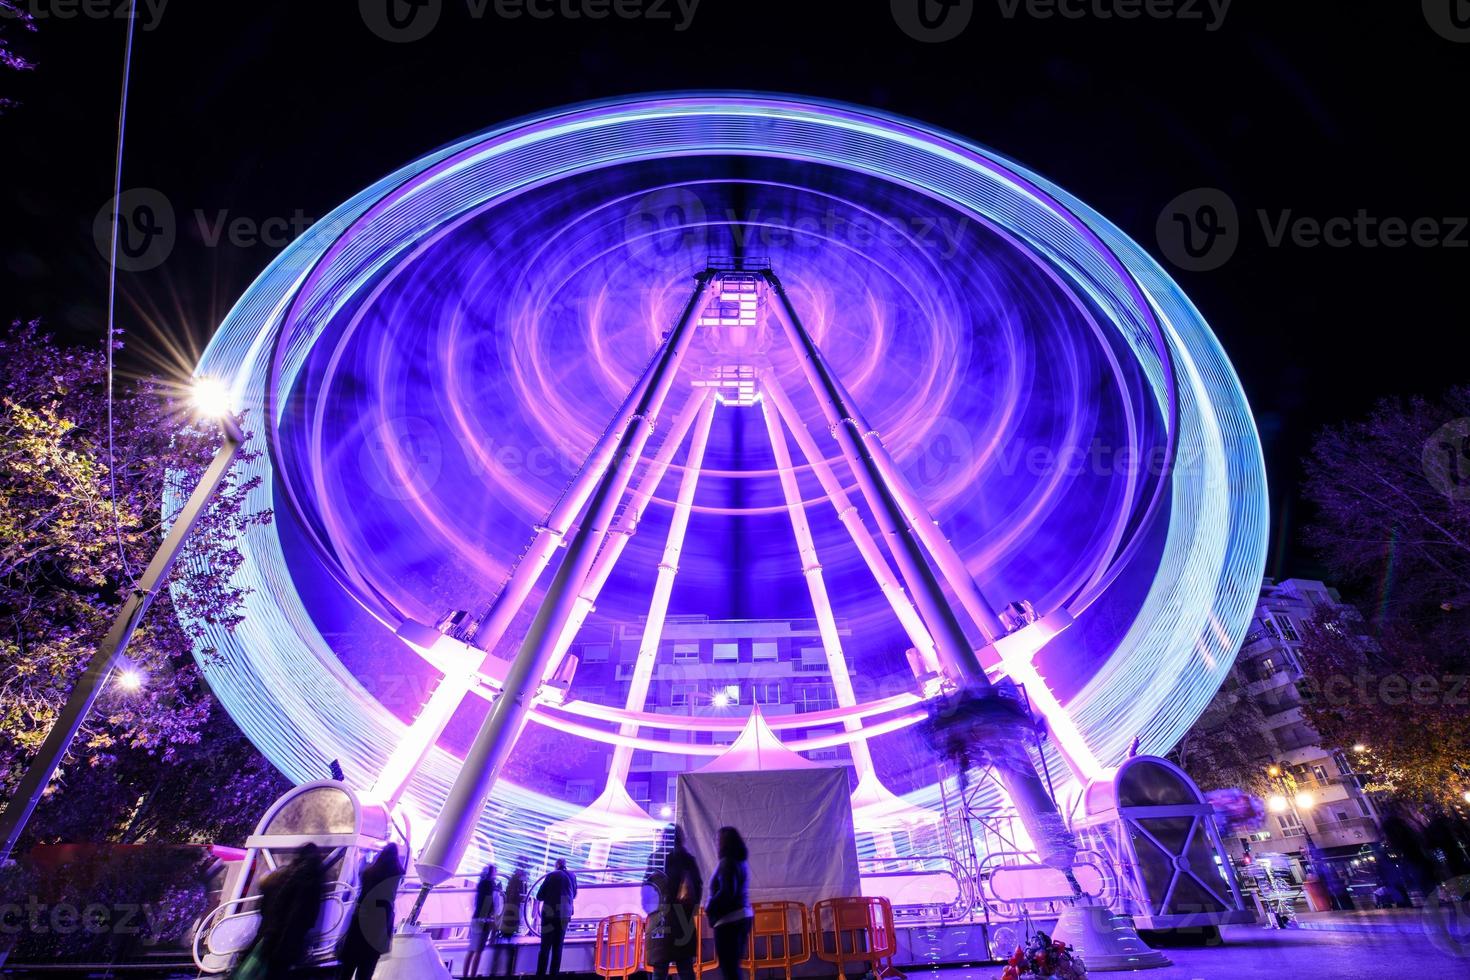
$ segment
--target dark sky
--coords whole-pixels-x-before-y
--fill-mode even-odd
[[[565,103],[633,92],[690,88],[756,88],[849,100],[916,117],[979,141],[1052,178],[1106,215],[1168,265],[1155,225],[1172,200],[1198,188],[1221,188],[1238,209],[1234,255],[1214,269],[1175,273],[1216,331],[1242,376],[1263,432],[1278,523],[1270,573],[1315,574],[1312,558],[1296,545],[1298,461],[1320,425],[1363,413],[1379,396],[1436,391],[1466,378],[1466,313],[1460,292],[1470,260],[1464,147],[1470,32],[1457,43],[1449,16],[1458,0],[1384,3],[1379,0],[1235,0],[1221,17],[1203,0],[1156,0],[1173,18],[1107,19],[1098,13],[1129,9],[1131,0],[1063,0],[1083,18],[1036,17],[1053,3],[975,0],[968,25],[954,40],[921,44],[898,25],[920,0],[874,0],[701,0],[686,27],[675,0],[618,0],[662,18],[497,17],[495,0],[442,0],[439,23],[421,40],[392,44],[368,29],[390,0],[286,0],[245,4],[182,0],[141,5],[124,186],[159,188],[183,217],[179,242],[161,268],[122,276],[122,324],[137,335],[130,358],[163,345],[141,328],[144,318],[170,337],[202,342],[229,304],[283,245],[294,221],[323,214],[374,179],[446,141],[520,115]],[[24,0],[43,15],[35,35],[4,31],[38,66],[34,73],[0,75],[0,90],[23,103],[0,119],[5,172],[0,258],[0,314],[42,318],[74,340],[100,343],[106,275],[92,225],[109,197],[125,23],[76,13],[81,0]],[[1381,229],[1353,233],[1342,247],[1271,242],[1280,220],[1353,218],[1361,212],[1373,220],[1419,220],[1423,244],[1385,247]],[[275,244],[212,245],[198,232],[196,217],[279,221]],[[551,9],[595,10],[603,0],[531,0]],[[86,0],[95,11],[118,9],[122,0]]]

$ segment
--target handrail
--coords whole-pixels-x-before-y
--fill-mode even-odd
[[[972,883],[962,864],[950,854],[935,854],[885,858],[859,859],[859,870],[862,877],[885,877],[912,874],[914,871],[875,871],[864,874],[861,867],[866,864],[941,862],[949,866],[943,869],[917,868],[919,872],[927,874],[947,874],[956,881],[957,899],[953,902],[940,908],[940,921],[947,921],[967,916],[972,908],[978,904]],[[928,907],[932,903],[922,903],[918,905],[894,906],[895,913]]]

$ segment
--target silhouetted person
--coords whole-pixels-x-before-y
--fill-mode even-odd
[[[498,927],[498,919],[500,912],[496,907],[503,899],[495,865],[489,864],[482,871],[477,882],[472,917],[469,951],[465,972],[466,977],[477,977],[481,958],[485,947]]]
[[[540,978],[559,975],[566,931],[572,917],[577,886],[575,876],[567,869],[565,860],[558,859],[553,871],[544,879],[536,897],[542,904],[540,931],[541,935],[536,976]]]
[[[502,910],[499,920],[492,954],[491,973],[497,976],[510,976],[515,974],[519,948],[515,940],[521,929],[524,910],[529,884],[525,861],[520,860],[505,889]]]
[[[392,942],[396,899],[404,874],[404,866],[399,857],[397,844],[389,842],[361,873],[359,896],[338,949],[339,965],[338,980],[370,980],[381,955],[389,951]]]
[[[649,880],[658,890],[657,906],[649,914],[645,958],[656,980],[667,980],[671,965],[676,967],[680,980],[695,980],[694,963],[698,955],[699,943],[696,920],[702,892],[702,876],[695,857],[683,846],[682,833],[676,829],[673,833],[673,846],[665,858],[662,870],[649,875]]]
[[[308,951],[308,938],[319,921],[325,885],[325,868],[319,847],[308,842],[290,865],[278,869],[262,880],[260,887],[260,924],[255,938],[235,968],[238,976],[254,959],[263,971],[259,976],[264,980],[285,980],[305,961]]]
[[[737,830],[729,826],[720,828],[717,840],[718,865],[710,881],[706,914],[714,933],[716,956],[724,980],[741,980],[740,964],[746,950],[754,915],[749,896],[748,848]]]

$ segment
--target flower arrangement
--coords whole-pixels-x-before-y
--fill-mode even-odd
[[[1081,980],[1088,975],[1082,959],[1076,955],[1072,946],[1052,939],[1047,933],[1037,932],[1024,948],[1017,946],[1002,974],[1001,980],[1018,980],[1022,977],[1044,977],[1062,980]]]

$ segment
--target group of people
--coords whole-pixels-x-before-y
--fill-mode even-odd
[[[723,826],[717,835],[718,863],[706,890],[698,863],[676,829],[661,866],[651,866],[645,883],[650,891],[645,957],[657,980],[665,980],[675,970],[680,980],[694,980],[699,949],[698,914],[701,904],[711,926],[722,980],[741,980],[740,965],[754,917],[749,895],[748,848],[736,828]],[[254,939],[238,960],[231,980],[286,980],[310,955],[309,942],[321,916],[328,865],[317,845],[306,844],[293,862],[272,872],[260,883],[260,924]],[[371,980],[380,957],[389,950],[393,938],[395,901],[405,873],[397,845],[389,842],[361,872],[358,897],[336,949],[339,980]],[[493,949],[489,964],[490,975],[515,975],[519,935],[529,883],[524,861],[502,887],[495,865],[486,866],[477,882],[465,977],[477,977],[487,945]],[[573,916],[578,883],[564,860],[558,860],[535,894],[541,910],[536,978],[559,976],[567,930]]]
[[[677,971],[680,980],[695,980],[694,964],[700,953],[697,914],[703,900],[706,919],[711,924],[717,961],[723,980],[740,980],[740,963],[748,942],[754,914],[749,895],[748,849],[737,829],[726,826],[719,830],[717,840],[717,866],[709,881],[708,898],[702,897],[702,876],[696,859],[685,847],[679,831],[674,831],[672,844],[660,869],[651,869],[648,880],[653,894],[646,933],[645,960],[653,970],[654,980],[666,980],[672,968]]]

